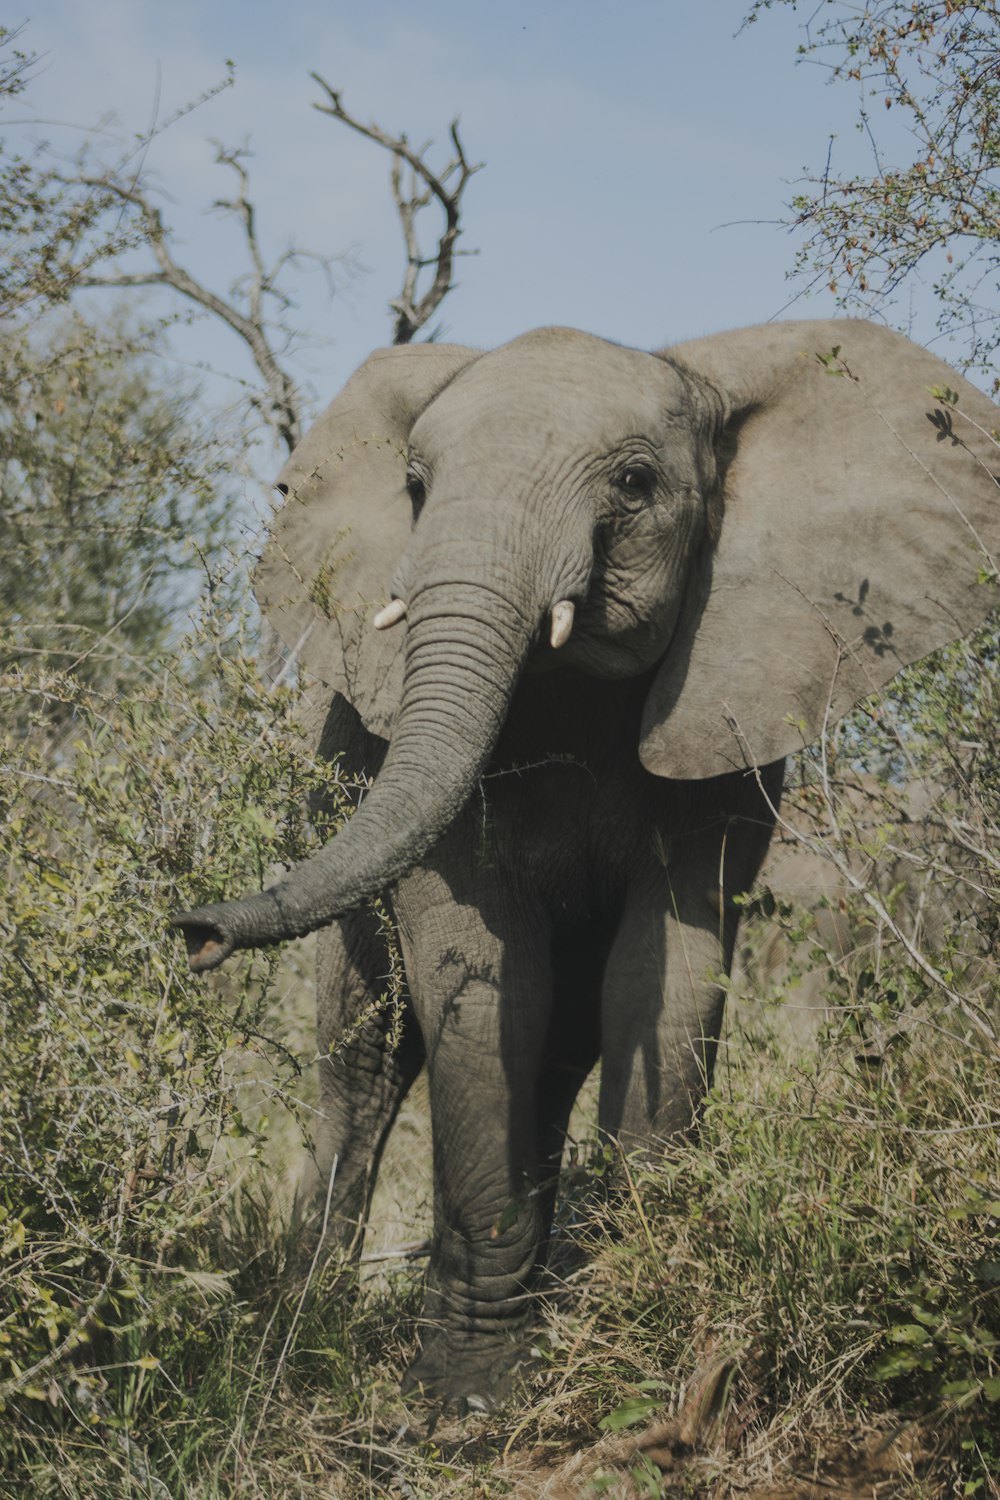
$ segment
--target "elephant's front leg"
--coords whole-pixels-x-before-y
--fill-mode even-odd
[[[387,1036],[388,1016],[377,1005],[385,991],[391,967],[386,935],[375,913],[366,908],[343,918],[319,935],[317,953],[317,1033],[319,1056],[319,1108],[300,1195],[308,1206],[313,1244],[325,1220],[327,1248],[340,1248],[352,1257],[359,1254],[379,1161],[393,1121],[423,1062],[420,1033],[409,1013],[399,1046],[393,1046]]]
[[[753,885],[766,851],[781,790],[783,764],[765,767],[759,776],[719,777],[700,790],[678,791],[661,826],[662,835],[634,869],[622,918],[606,967],[602,1004],[602,1074],[599,1112],[601,1128],[628,1149],[657,1146],[688,1128],[711,1081],[725,1003],[724,977],[730,972],[740,911],[733,898]]]
[[[507,889],[495,872],[480,871],[458,901],[453,867],[448,880],[430,868],[400,884],[397,909],[414,1006],[425,1042],[431,1105],[434,1169],[434,1235],[421,1334],[421,1349],[404,1382],[404,1389],[460,1408],[489,1409],[503,1391],[505,1377],[518,1355],[517,1335],[527,1316],[528,1288],[538,1255],[543,1220],[538,1192],[535,1093],[551,1002],[549,936],[536,910]]]

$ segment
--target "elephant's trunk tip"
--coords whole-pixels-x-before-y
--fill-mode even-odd
[[[238,948],[257,948],[280,942],[294,936],[301,936],[329,918],[311,922],[285,911],[278,888],[272,888],[238,900],[211,904],[179,913],[169,924],[183,933],[187,947],[189,968],[196,974],[217,967]]]
[[[233,934],[227,932],[217,923],[206,920],[205,909],[182,912],[171,918],[169,925],[183,933],[187,950],[189,970],[194,973],[206,972],[220,965],[233,952],[236,945]]]

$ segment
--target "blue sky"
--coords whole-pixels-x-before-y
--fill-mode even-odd
[[[427,0],[419,6],[388,0],[170,0],[39,0],[21,44],[45,55],[30,98],[40,123],[28,131],[70,152],[82,127],[102,126],[93,139],[108,152],[209,89],[234,61],[236,84],[162,133],[145,156],[147,179],[162,190],[179,257],[222,291],[239,269],[237,233],[209,205],[230,186],[213,162],[209,138],[253,147],[253,185],[265,246],[274,254],[292,239],[313,250],[349,252],[363,267],[328,304],[316,274],[297,283],[308,343],[294,358],[294,372],[324,402],[368,352],[391,336],[386,302],[400,283],[402,257],[383,153],[310,107],[320,93],[307,74],[316,68],[359,115],[443,148],[449,119],[459,113],[468,155],[487,164],[468,188],[464,245],[480,252],[460,263],[460,286],[441,309],[447,338],[490,346],[543,323],[565,323],[646,348],[778,315],[822,317],[834,309],[828,293],[788,306],[794,241],[778,224],[802,170],[821,166],[832,133],[839,161],[863,160],[853,123],[856,99],[845,86],[827,87],[820,67],[795,61],[803,17],[781,5],[738,36],[744,0],[620,0],[617,6],[574,0]],[[181,340],[187,357],[238,372],[244,368],[236,342],[208,323]]]

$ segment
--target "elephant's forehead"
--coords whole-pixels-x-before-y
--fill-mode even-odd
[[[665,422],[682,414],[687,403],[685,384],[674,368],[655,356],[615,345],[591,335],[563,329],[543,329],[521,337],[476,360],[441,393],[413,427],[413,439],[416,446],[434,448],[493,438],[508,444],[514,434],[522,441],[533,436],[544,442],[583,443],[592,448],[613,444],[634,433],[654,437]]]

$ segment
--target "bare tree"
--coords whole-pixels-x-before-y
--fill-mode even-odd
[[[484,164],[469,165],[460,139],[458,118],[450,124],[449,133],[454,153],[439,174],[434,172],[424,159],[432,143],[428,142],[418,151],[412,150],[404,133],[394,138],[375,124],[365,125],[343,107],[341,95],[314,72],[311,76],[327,94],[329,103],[313,105],[316,109],[335,118],[392,154],[391,187],[403,234],[407,258],[402,290],[389,304],[395,315],[393,343],[408,344],[417,332],[426,325],[453,287],[454,262],[457,255],[477,253],[456,248],[461,229],[462,198],[469,180]],[[416,215],[435,201],[445,217],[434,255],[423,256],[416,233]],[[418,296],[418,285],[423,271],[432,271],[430,286]],[[404,189],[405,168],[411,174]]]
[[[270,266],[265,262],[258,237],[256,209],[250,197],[245,150],[228,150],[218,145],[215,160],[235,172],[238,184],[233,198],[216,200],[215,206],[231,212],[242,225],[250,270],[230,289],[229,300],[215,292],[177,261],[169,245],[169,233],[160,211],[137,179],[124,180],[113,171],[100,176],[81,176],[78,181],[137,211],[158,268],[146,271],[87,274],[79,278],[77,286],[131,287],[166,285],[221,320],[243,340],[264,383],[264,394],[252,401],[278,439],[291,451],[302,435],[302,402],[295,384],[280,362],[274,331],[286,345],[289,331],[280,325],[275,331],[268,316],[269,299],[284,313],[291,301],[279,284],[285,267],[307,259],[318,261],[328,274],[334,258],[289,247]]]
[[[87,264],[73,278],[74,286],[130,288],[158,285],[168,287],[221,321],[243,341],[263,382],[263,389],[250,400],[278,441],[290,452],[303,434],[303,399],[283,360],[296,335],[287,318],[293,302],[281,284],[285,270],[308,260],[318,264],[330,282],[337,257],[290,247],[269,263],[265,258],[258,229],[258,213],[250,194],[247,149],[216,148],[216,162],[236,174],[234,195],[216,200],[215,206],[233,215],[242,228],[247,267],[225,296],[214,290],[178,260],[172,248],[170,229],[138,174],[123,164],[99,174],[80,172],[65,185],[85,188],[109,207],[125,208],[135,219],[142,239],[151,249],[156,267],[137,271],[95,271]],[[393,137],[376,125],[363,126],[342,108],[339,95],[317,77],[330,102],[316,106],[392,152],[391,188],[403,231],[407,258],[401,293],[389,303],[395,314],[394,343],[407,343],[428,322],[453,287],[453,269],[461,223],[462,198],[468,180],[480,167],[467,162],[455,121],[449,129],[455,154],[438,175],[423,160],[430,144],[414,152],[403,135]],[[446,218],[434,255],[424,258],[416,234],[416,216],[432,202],[438,202]],[[433,271],[427,290],[417,288],[423,271]],[[404,186],[405,169],[409,168],[409,184]]]

